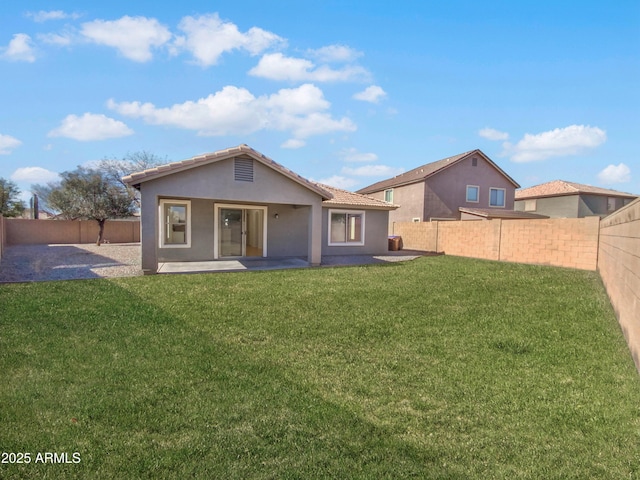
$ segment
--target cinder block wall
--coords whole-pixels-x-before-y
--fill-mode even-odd
[[[598,270],[615,311],[622,330],[626,338],[637,368],[640,370],[640,198],[601,220],[599,249]]]
[[[520,220],[502,221],[500,260],[523,263],[551,265],[589,270],[596,270],[598,253],[599,217],[532,220]]]
[[[437,251],[450,255],[463,256],[493,260],[499,260],[500,252],[500,237],[501,221],[447,221],[445,222],[439,222],[437,244]]]
[[[5,219],[6,241],[7,245],[30,244],[71,244],[92,243],[97,240],[99,229],[97,221],[47,220],[15,219]],[[111,243],[134,243],[140,241],[140,221],[107,221],[105,225],[104,240]]]
[[[466,221],[417,223],[395,223],[394,234],[402,236],[404,248],[428,251],[436,251],[451,255],[524,263],[549,265],[590,270],[596,270],[598,254],[598,239],[599,217],[589,217],[580,219],[518,220]]]

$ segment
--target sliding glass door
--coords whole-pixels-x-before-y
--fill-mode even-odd
[[[217,257],[266,257],[266,207],[260,207],[233,205],[221,205],[216,207],[217,219]]]

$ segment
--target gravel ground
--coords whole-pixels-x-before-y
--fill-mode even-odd
[[[21,282],[101,278],[133,276],[142,275],[141,264],[141,252],[139,242],[129,244],[104,244],[100,246],[93,244],[51,245],[15,245],[6,247],[0,264],[0,282]]]

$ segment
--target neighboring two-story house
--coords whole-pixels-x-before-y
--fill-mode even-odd
[[[523,212],[541,214],[553,218],[580,218],[588,216],[596,216],[605,217],[632,201],[639,196],[614,190],[560,180],[557,180],[515,191],[515,209]]]
[[[386,180],[381,181],[361,189],[357,192],[400,206],[397,210],[389,212],[389,222],[417,222],[437,220],[461,220],[461,209],[501,210],[506,211],[513,210],[515,190],[521,186],[479,149],[468,152],[423,165],[407,172]]]

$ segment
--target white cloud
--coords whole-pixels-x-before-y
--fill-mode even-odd
[[[392,177],[404,172],[404,168],[399,168],[382,165],[368,165],[356,168],[344,167],[342,168],[341,173],[348,175],[372,177]]]
[[[297,139],[289,139],[287,140],[281,144],[281,148],[288,149],[296,149],[304,147],[307,143],[303,140]]]
[[[362,81],[367,80],[370,76],[369,72],[365,69],[359,66],[346,66],[340,69],[333,69],[325,64],[317,67],[312,61],[300,58],[287,57],[280,53],[274,53],[272,54],[265,54],[260,60],[257,66],[251,69],[248,73],[253,76],[281,81],[290,81],[294,82],[303,81],[331,82],[340,81],[344,82],[353,81]]]
[[[28,12],[26,17],[32,18],[35,22],[40,23],[52,20],[77,19],[82,15],[75,13],[66,13],[60,10],[46,11],[41,10],[37,12]]]
[[[122,122],[113,119],[101,114],[96,114],[86,113],[80,117],[75,115],[69,115],[64,119],[59,127],[49,132],[48,137],[64,137],[74,139],[80,141],[92,141],[127,136],[135,133]]]
[[[113,21],[96,20],[82,24],[81,34],[95,43],[115,48],[125,57],[136,62],[145,62],[151,60],[152,56],[151,49],[161,47],[169,41],[172,35],[168,29],[153,18],[125,16],[117,20]]]
[[[26,34],[20,33],[14,35],[7,47],[2,48],[2,57],[11,61],[23,61],[32,63],[36,60],[34,46],[31,37]]]
[[[246,134],[261,130],[290,131],[297,140],[334,131],[352,131],[356,129],[352,121],[345,117],[338,121],[325,112],[331,105],[324,98],[322,91],[314,85],[306,84],[292,89],[283,89],[272,95],[256,97],[246,89],[233,86],[227,86],[208,97],[163,108],[159,108],[150,103],[130,102],[118,103],[110,99],[107,106],[123,115],[144,119],[148,124],[167,125],[198,131],[199,135],[213,136]]]
[[[328,178],[322,179],[317,182],[338,188],[348,190],[350,189],[359,183],[358,181],[350,178],[338,175],[335,175]]]
[[[58,180],[59,178],[59,174],[40,167],[23,167],[17,169],[11,176],[11,180],[18,182],[41,183],[46,183]]]
[[[179,28],[187,35],[178,37],[174,43],[174,49],[179,50],[187,50],[193,55],[197,63],[203,66],[215,65],[223,53],[238,49],[244,49],[252,55],[256,55],[273,46],[285,43],[284,39],[275,34],[256,27],[251,28],[245,33],[240,32],[236,24],[222,21],[216,13],[197,17],[186,16],[180,21]]]
[[[11,153],[13,149],[19,147],[22,143],[21,141],[11,136],[7,135],[0,134],[0,155],[7,155]]]
[[[606,132],[596,127],[580,125],[572,125],[564,128],[557,128],[553,130],[536,134],[526,134],[517,144],[513,145],[508,142],[504,142],[504,154],[510,156],[512,161],[520,163],[542,160],[552,157],[575,155],[587,149],[594,148],[600,145],[606,141]]]
[[[630,182],[631,178],[631,170],[625,163],[621,163],[616,166],[612,164],[608,166],[600,172],[598,174],[598,178],[602,183],[607,184],[625,183]]]
[[[508,140],[509,136],[508,132],[502,132],[498,130],[491,128],[486,127],[478,131],[478,135],[489,140],[496,141],[504,141]]]
[[[56,33],[38,34],[38,38],[41,42],[52,45],[61,46],[68,46],[72,44],[74,40],[73,34],[68,32],[62,33]]]
[[[387,95],[385,91],[380,87],[376,85],[372,85],[367,88],[363,91],[355,94],[353,97],[354,99],[368,102],[373,103],[379,103],[379,101]]]
[[[355,50],[347,46],[341,45],[330,45],[316,49],[311,49],[307,51],[308,55],[318,60],[318,61],[327,63],[334,62],[351,62],[362,56],[362,53]]]
[[[378,160],[378,156],[374,153],[367,153],[359,152],[354,148],[350,148],[348,149],[343,149],[340,154],[346,162],[374,162]]]

